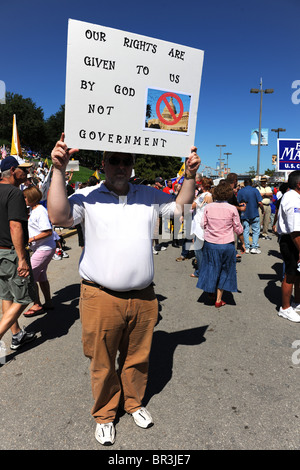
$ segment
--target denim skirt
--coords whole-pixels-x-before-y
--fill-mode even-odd
[[[234,242],[226,244],[214,244],[205,241],[203,248],[203,256],[197,284],[197,287],[208,293],[215,293],[217,288],[231,292],[237,292],[236,260],[236,251]]]

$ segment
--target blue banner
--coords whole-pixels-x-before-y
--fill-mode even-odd
[[[277,139],[277,159],[278,171],[289,171],[300,170],[300,139]]]

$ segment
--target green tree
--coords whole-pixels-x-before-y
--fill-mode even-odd
[[[268,176],[273,176],[274,172],[275,174],[275,169],[271,169],[267,168],[269,169],[265,170],[264,174]]]
[[[59,111],[53,115],[48,118],[45,123],[46,139],[46,143],[43,150],[46,155],[50,155],[51,152],[56,142],[59,140],[64,129],[64,122],[65,106],[61,104]],[[103,154],[98,151],[81,150],[73,157],[80,162],[80,165],[93,169],[101,165],[101,155]]]
[[[45,121],[45,125],[46,141],[42,152],[49,156],[55,144],[60,138],[61,134],[64,129],[64,105],[61,105],[59,111],[51,116]]]
[[[256,174],[256,171],[254,166],[252,166],[248,169],[250,170],[245,173],[248,174],[250,178],[254,178]]]
[[[8,92],[6,94],[6,104],[2,104],[0,107],[0,139],[10,143],[12,139],[12,135],[13,115],[16,115],[17,126],[21,147],[29,147],[37,151],[41,150],[45,143],[45,129],[44,114],[42,108],[36,106],[36,104],[29,98],[23,98],[21,95]]]
[[[137,155],[136,158],[135,168],[134,166],[136,176],[146,180],[150,183],[153,183],[156,177],[161,177],[164,179],[176,177],[178,172],[182,165],[181,158],[163,156],[143,155]]]

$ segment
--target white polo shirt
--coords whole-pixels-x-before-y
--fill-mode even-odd
[[[82,223],[84,235],[84,249],[79,262],[79,273],[82,278],[95,282],[107,288],[118,291],[126,291],[134,289],[142,289],[146,287],[153,281],[154,271],[152,247],[153,234],[158,215],[168,216],[175,210],[176,204],[174,196],[162,192],[155,188],[142,185],[135,185],[129,184],[130,189],[127,196],[118,197],[115,193],[108,190],[104,183],[97,186],[85,188],[78,191],[69,197],[75,225]]]
[[[279,208],[278,215],[277,230],[278,234],[288,234],[294,232],[300,232],[300,194],[294,190],[289,190],[282,196],[281,201]]]

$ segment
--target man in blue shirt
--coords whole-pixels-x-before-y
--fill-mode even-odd
[[[260,232],[260,220],[258,208],[260,206],[263,212],[264,208],[262,202],[262,198],[259,192],[256,188],[252,187],[252,180],[249,178],[244,180],[244,187],[239,191],[237,195],[237,199],[239,203],[244,202],[247,204],[245,212],[241,212],[241,218],[244,229],[244,240],[246,249],[245,253],[260,254],[261,252],[258,247],[258,243]],[[249,234],[250,225],[252,228],[252,246],[250,250]]]

